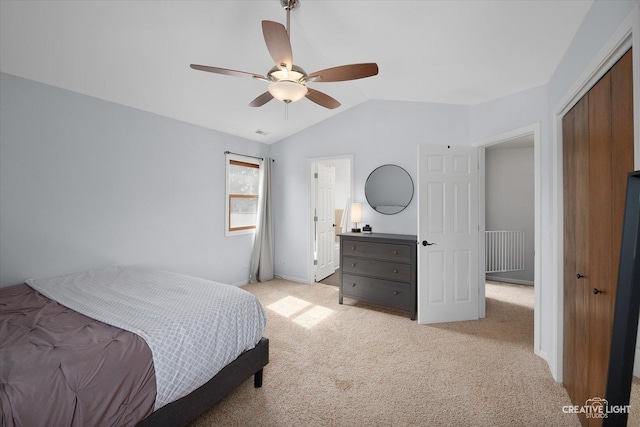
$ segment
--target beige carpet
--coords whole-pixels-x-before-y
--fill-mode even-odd
[[[258,297],[266,309],[268,320],[265,336],[270,339],[270,363],[265,367],[264,386],[255,390],[251,379],[194,422],[191,426],[370,426],[579,426],[577,416],[562,413],[562,406],[571,404],[566,391],[553,380],[545,362],[533,354],[533,288],[503,284],[487,284],[487,317],[483,320],[426,326],[410,320],[404,313],[377,309],[346,299],[344,305],[338,305],[338,288],[321,284],[307,285],[280,280],[244,286]]]
[[[341,285],[340,284],[341,269],[337,268],[334,273],[320,281],[320,283],[328,285],[337,286]]]

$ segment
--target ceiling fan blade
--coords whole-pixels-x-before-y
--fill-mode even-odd
[[[276,22],[264,20],[262,22],[262,26],[265,42],[272,58],[278,68],[282,68],[284,65],[290,72],[293,64],[292,51],[290,41],[286,28],[281,24]]]
[[[250,77],[263,80],[267,79],[263,76],[252,73],[234,70],[215,67],[207,66],[203,65],[191,64],[190,67],[195,70],[197,70],[215,73],[226,75],[242,77]]]
[[[270,92],[265,92],[254,99],[249,105],[251,107],[259,107],[267,103],[268,102],[273,99],[273,97]]]
[[[309,88],[307,88],[308,90],[306,97],[317,104],[326,108],[330,109],[334,109],[342,105],[338,101],[326,94],[322,92]]]
[[[319,82],[333,82],[353,80],[374,76],[378,74],[378,67],[376,63],[363,63],[359,64],[354,64],[346,65],[330,68],[312,73],[309,76],[308,80]]]

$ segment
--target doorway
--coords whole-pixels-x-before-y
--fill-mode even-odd
[[[339,239],[336,235],[347,229],[348,221],[348,212],[353,193],[353,156],[343,156],[315,158],[309,160],[310,182],[310,240],[311,244],[310,275],[311,283],[320,281],[334,274],[339,267]],[[333,180],[332,184],[328,183],[326,179]],[[332,174],[332,178],[326,177]],[[328,186],[333,188],[327,190]]]
[[[489,146],[485,148],[485,222],[486,226],[485,237],[486,261],[485,266],[486,280],[491,281],[534,286],[534,237],[535,233],[534,206],[534,141],[533,134],[529,134]]]
[[[474,143],[479,149],[479,166],[480,170],[479,191],[480,210],[479,214],[480,220],[480,260],[486,260],[486,246],[485,231],[487,230],[486,205],[487,191],[485,183],[487,171],[486,152],[495,148],[513,146],[533,146],[533,151],[533,237],[533,275],[532,282],[534,289],[534,353],[539,356],[545,358],[541,350],[540,338],[541,324],[541,291],[540,287],[541,267],[540,247],[541,241],[541,173],[540,154],[541,150],[540,137],[540,123],[535,123]],[[484,302],[485,298],[485,285],[487,278],[486,270],[481,268],[479,272],[480,296],[479,301]],[[482,303],[479,309],[481,318],[486,316],[486,306]]]

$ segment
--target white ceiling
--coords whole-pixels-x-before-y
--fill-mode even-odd
[[[548,83],[593,1],[527,1],[515,0],[481,1],[356,1],[300,0],[300,6],[291,13],[291,37],[295,63],[309,72],[349,63],[378,62],[379,76],[350,82],[310,83],[310,87],[327,93],[342,103],[342,107],[330,111],[305,99],[290,105],[286,121],[284,103],[274,100],[259,108],[248,107],[248,103],[267,89],[263,81],[206,73],[188,68],[191,62],[265,75],[273,64],[262,37],[261,20],[271,20],[285,23],[286,15],[278,0],[156,1],[0,1],[0,71],[261,142],[272,143],[369,99],[395,100],[473,105]],[[263,136],[254,133],[259,129],[268,134]]]

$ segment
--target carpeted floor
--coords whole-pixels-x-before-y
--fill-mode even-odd
[[[337,269],[336,269],[334,274],[332,274],[329,276],[319,282],[327,285],[338,286],[340,285],[340,275],[341,270],[339,268]]]
[[[309,285],[274,279],[270,282],[245,285],[245,289],[256,295],[264,305],[268,318],[266,335],[270,340],[270,362],[265,368],[263,388],[255,390],[250,379],[193,423],[191,427],[214,426],[493,426],[578,426],[576,415],[562,413],[562,406],[571,404],[564,388],[554,381],[545,362],[533,354],[533,287],[502,284],[486,285],[487,317],[483,320],[435,325],[420,325],[402,313],[373,308],[348,299],[343,306],[338,304],[338,288],[318,283]]]

